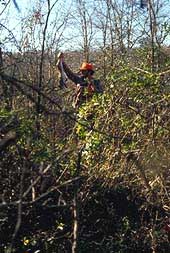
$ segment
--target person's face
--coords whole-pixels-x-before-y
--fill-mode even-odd
[[[84,77],[88,77],[89,73],[89,71],[87,70],[82,70],[81,72]]]

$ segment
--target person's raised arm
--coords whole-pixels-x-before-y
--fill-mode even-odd
[[[59,70],[60,71],[61,71],[61,67],[60,63],[62,62],[63,66],[63,68],[68,78],[72,81],[77,84],[78,82],[79,84],[80,78],[77,74],[73,73],[66,63],[65,64],[64,58],[64,54],[61,52],[60,52],[57,57],[58,57],[57,66]]]

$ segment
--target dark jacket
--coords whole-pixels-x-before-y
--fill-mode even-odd
[[[87,87],[88,85],[88,83],[86,79],[83,75],[79,74],[81,75],[73,73],[70,69],[66,64],[67,63],[63,62],[63,67],[66,74],[68,78],[72,81],[77,85],[78,84],[83,87]]]
[[[77,85],[78,84],[83,88],[88,87],[89,83],[89,80],[88,82],[87,78],[80,74],[76,74],[72,72],[65,62],[63,60],[63,68],[68,78]],[[97,80],[93,79],[92,82],[93,86],[94,84],[95,92],[98,93],[102,93],[103,91],[100,81],[101,80]],[[58,65],[59,70],[60,70],[60,66]]]

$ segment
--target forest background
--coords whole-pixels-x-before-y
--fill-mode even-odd
[[[169,218],[170,204],[170,60],[170,17],[168,0],[95,0],[91,1],[75,0],[71,1],[49,0],[24,1],[8,0],[0,0],[0,149],[0,252],[22,252],[123,252],[163,252],[168,253],[170,249],[170,222]],[[94,95],[92,99],[75,110],[72,106],[75,90],[74,84],[69,83],[66,89],[60,89],[56,65],[57,55],[61,51],[65,52],[65,60],[74,72],[78,72],[81,61],[89,61],[95,65],[95,77],[101,80],[104,91],[102,95]]]

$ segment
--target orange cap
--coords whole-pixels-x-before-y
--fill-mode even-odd
[[[87,63],[86,62],[82,63],[82,64],[80,68],[80,70],[90,70],[94,71],[94,68],[92,64],[91,63]]]

